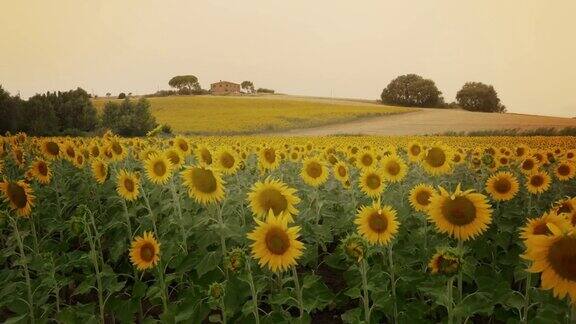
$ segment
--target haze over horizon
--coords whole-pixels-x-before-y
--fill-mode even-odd
[[[415,73],[434,80],[448,102],[455,100],[455,94],[467,80],[493,84],[508,112],[571,117],[576,117],[576,42],[572,41],[576,25],[572,16],[576,9],[576,1],[564,0],[549,2],[530,0],[464,2],[455,0],[394,2],[366,0],[360,4],[322,0],[312,2],[303,0],[285,1],[254,0],[236,1],[213,0],[209,1],[100,0],[96,1],[60,0],[4,0],[0,20],[3,40],[0,50],[0,85],[13,94],[19,93],[25,98],[37,93],[81,87],[102,97],[107,93],[132,92],[136,94],[152,93],[159,89],[168,89],[168,79],[177,74],[195,74],[204,88],[219,80],[240,81],[251,80],[258,87],[272,88],[279,92],[298,95],[378,99],[383,88],[398,75]]]

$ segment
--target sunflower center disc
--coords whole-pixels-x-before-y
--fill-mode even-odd
[[[387,164],[387,169],[388,173],[394,176],[399,174],[400,170],[400,166],[397,162],[393,161],[392,161]]]
[[[433,167],[440,167],[444,165],[446,161],[446,155],[442,149],[440,148],[435,147],[431,149],[430,149],[425,159],[428,164]]]
[[[576,237],[564,237],[552,244],[548,252],[547,259],[554,271],[561,277],[568,280],[576,281]]]
[[[570,213],[572,211],[572,207],[568,202],[564,202],[558,209],[557,213],[559,214],[566,213]]]
[[[531,170],[533,168],[534,164],[532,160],[525,160],[522,164],[522,168],[525,170]]]
[[[163,161],[159,161],[155,163],[154,164],[153,169],[156,176],[161,176],[165,175],[166,171],[166,166],[164,162]]]
[[[234,157],[231,154],[227,153],[222,154],[222,155],[220,160],[222,165],[223,166],[228,169],[232,168],[234,165],[235,161]]]
[[[204,193],[211,193],[217,190],[217,182],[211,170],[204,169],[198,168],[194,168],[192,174],[192,181],[196,189]]]
[[[535,175],[531,177],[530,182],[534,187],[539,187],[543,185],[544,181],[543,177],[540,175]]]
[[[536,224],[533,229],[533,234],[536,235],[548,235],[553,233],[548,229],[548,228],[545,221],[540,223]]]
[[[128,192],[133,192],[135,188],[134,182],[130,179],[125,179],[124,182],[124,186]]]
[[[511,183],[506,179],[498,179],[494,184],[494,188],[498,193],[503,194],[508,193],[511,189]]]
[[[265,238],[266,246],[270,252],[276,255],[282,255],[287,251],[290,246],[290,241],[287,233],[281,229],[273,228],[268,231]]]
[[[48,142],[46,145],[46,146],[48,153],[54,156],[58,155],[59,153],[59,147],[56,143],[52,142]]]
[[[46,164],[44,163],[39,163],[38,165],[38,169],[39,173],[43,176],[47,176],[48,174],[48,169]]]
[[[119,143],[115,142],[114,142],[112,146],[112,148],[113,152],[117,155],[121,155],[123,150],[122,149],[121,145]]]
[[[429,192],[425,191],[421,190],[423,191],[419,191],[416,195],[416,201],[421,205],[427,205],[430,203],[429,198],[430,200],[430,196]]]
[[[338,169],[338,173],[340,176],[341,177],[345,177],[346,175],[346,168],[343,166],[339,166]]]
[[[68,156],[72,158],[75,157],[75,152],[73,148],[69,147],[70,148],[67,148],[66,152]]]
[[[373,161],[373,159],[370,155],[366,154],[362,156],[362,163],[364,166],[368,166],[372,165]]]
[[[381,185],[381,181],[379,176],[374,174],[370,174],[366,179],[366,184],[369,188],[374,190],[377,189]]]
[[[8,184],[7,193],[9,200],[19,209],[21,209],[25,207],[27,203],[27,195],[24,189],[24,188],[17,184],[9,182]]]
[[[386,216],[383,215],[376,212],[375,212],[370,215],[369,220],[369,226],[374,232],[381,233],[386,231],[388,225],[388,221],[386,217]]]
[[[207,149],[203,149],[205,150],[202,150],[201,155],[203,161],[208,164],[212,164],[212,157],[210,153]]]
[[[568,165],[564,164],[563,164],[559,166],[557,170],[558,174],[562,176],[566,176],[569,175],[570,171],[570,167]]]
[[[453,200],[448,199],[442,208],[442,213],[447,220],[451,223],[458,226],[463,226],[472,223],[476,218],[476,208],[472,202],[468,199],[462,196],[458,196]]]
[[[287,208],[288,203],[284,195],[281,194],[278,190],[272,189],[266,189],[260,193],[260,203],[263,208],[267,211],[272,209],[273,213],[277,216],[284,212]]]
[[[150,262],[153,260],[155,253],[155,251],[154,246],[148,243],[144,245],[143,245],[140,250],[140,258],[146,262]]]
[[[415,156],[419,155],[421,151],[421,148],[419,146],[415,145],[410,148],[410,150],[411,154]]]
[[[264,156],[267,162],[270,163],[274,163],[276,159],[276,155],[274,150],[272,149],[265,149],[264,154]]]
[[[173,165],[179,165],[180,163],[180,159],[179,155],[175,152],[172,151],[167,154],[169,159]]]
[[[311,162],[313,163],[308,164],[306,168],[306,171],[309,176],[313,178],[317,178],[321,176],[322,174],[322,169],[321,165],[316,162]]]
[[[178,145],[181,150],[181,151],[186,152],[188,151],[188,144],[186,142],[182,141],[180,141]]]

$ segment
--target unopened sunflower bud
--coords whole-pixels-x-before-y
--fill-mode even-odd
[[[448,250],[441,250],[436,253],[432,258],[429,263],[429,268],[431,269],[431,273],[434,274],[451,275],[456,273],[460,270],[461,264],[461,258],[455,253]]]
[[[226,261],[226,265],[229,270],[235,273],[241,271],[245,264],[246,256],[244,250],[239,248],[235,248],[228,253]]]
[[[214,282],[209,287],[209,292],[208,290],[209,296],[210,298],[214,300],[218,300],[223,297],[224,293],[224,285],[220,283]]]
[[[367,249],[366,243],[363,238],[356,234],[353,234],[346,237],[342,242],[342,247],[344,252],[347,257],[356,262],[359,262],[364,259]]]

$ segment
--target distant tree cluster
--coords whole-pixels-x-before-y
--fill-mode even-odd
[[[168,81],[169,86],[178,89],[176,94],[183,95],[194,95],[207,94],[208,92],[207,90],[203,90],[200,85],[197,77],[193,75],[179,75],[181,76],[176,76]]]
[[[472,111],[493,112],[506,112],[506,107],[500,103],[497,93],[493,87],[479,82],[467,82],[457,94],[456,98],[457,102],[445,103],[441,93],[436,86],[433,80],[427,79],[415,74],[406,74],[398,77],[392,80],[382,92],[381,99],[383,104],[411,107],[422,107],[461,108]]]
[[[110,101],[106,103],[102,114],[101,123],[104,128],[112,130],[116,134],[123,136],[144,136],[158,125],[157,124],[155,119],[150,112],[150,104],[148,100],[141,98],[137,102],[126,99],[119,103]]]
[[[35,135],[75,134],[94,130],[98,123],[97,113],[90,100],[89,94],[84,90],[80,88],[65,92],[48,92],[45,94],[37,94],[27,100],[23,100],[17,96],[13,97],[10,94],[0,87],[0,133],[22,131]]]
[[[413,107],[441,107],[444,103],[441,93],[436,86],[433,80],[427,79],[415,74],[406,74],[398,77],[391,81],[383,91],[381,95],[382,102],[386,104]]]
[[[263,88],[259,88],[255,91],[258,93],[273,94],[275,93],[275,90]]]
[[[67,135],[79,135],[93,132],[100,128],[108,128],[121,135],[130,136],[143,135],[157,125],[150,111],[150,104],[144,99],[135,103],[126,98],[121,104],[108,103],[105,108],[101,119],[98,115],[96,109],[93,105],[89,94],[81,88],[64,92],[48,92],[44,94],[37,94],[24,101],[19,96],[12,96],[0,86],[0,135],[9,132],[14,133],[22,131],[31,135],[44,136]]]

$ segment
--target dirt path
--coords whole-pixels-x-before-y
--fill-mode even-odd
[[[275,134],[287,136],[315,136],[345,134],[354,135],[358,134],[367,135],[419,135],[444,133],[449,131],[460,132],[499,129],[531,129],[543,127],[554,128],[576,127],[576,119],[544,116],[513,114],[503,114],[471,112],[459,110],[431,109],[422,109],[402,114],[370,118],[349,122],[322,126],[305,129],[296,129]]]

